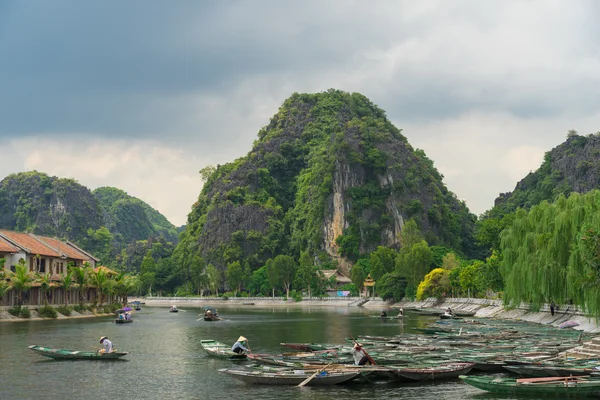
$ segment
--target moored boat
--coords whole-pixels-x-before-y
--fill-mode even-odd
[[[131,323],[134,321],[131,319],[115,319],[115,323],[120,324]]]
[[[230,346],[218,341],[214,340],[201,340],[200,343],[204,350],[211,356],[225,359],[236,360],[245,360],[248,356],[245,354],[239,354],[232,351]]]
[[[253,370],[229,369],[219,369],[218,371],[229,375],[234,378],[250,384],[277,385],[297,385],[314,375],[315,371],[307,370],[299,370],[272,372]],[[361,371],[330,372],[325,370],[317,373],[307,384],[307,386],[322,386],[333,385],[343,383],[358,377]]]
[[[394,372],[400,377],[418,381],[451,379],[456,378],[469,372],[473,367],[475,363],[452,363],[450,364],[444,364],[420,368],[410,367],[394,369]]]
[[[503,378],[479,376],[466,376],[462,375],[458,377],[468,384],[477,388],[494,393],[522,396],[530,396],[557,397],[561,398],[572,397],[600,396],[600,379],[591,379],[587,376],[554,377],[548,378],[531,378],[523,379]]]
[[[128,352],[118,352],[104,353],[97,351],[80,351],[65,349],[50,348],[37,345],[31,345],[27,348],[43,356],[54,359],[65,360],[81,360],[85,359],[92,360],[116,360],[128,354]]]

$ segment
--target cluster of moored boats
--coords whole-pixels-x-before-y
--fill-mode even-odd
[[[282,354],[234,354],[228,345],[212,340],[201,341],[202,346],[210,356],[237,361],[247,360],[249,364],[220,369],[220,372],[247,383],[273,385],[297,385],[308,380],[307,385],[332,385],[351,382],[373,382],[383,380],[408,381],[437,381],[447,379],[460,379],[471,386],[497,393],[573,396],[600,395],[600,375],[596,376],[595,370],[600,370],[600,359],[594,357],[576,358],[564,355],[566,351],[581,346],[584,340],[589,339],[586,334],[570,330],[559,330],[549,327],[495,320],[463,319],[438,320],[425,328],[415,329],[419,333],[394,336],[362,336],[351,338],[343,344],[301,343],[282,343]],[[352,347],[357,341],[374,361],[373,365],[358,366],[353,364]],[[499,372],[505,372],[508,377],[499,377]]]

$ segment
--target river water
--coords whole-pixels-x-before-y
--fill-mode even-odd
[[[181,307],[179,313],[169,313],[167,307],[146,307],[135,313],[133,324],[115,324],[110,317],[81,319],[0,323],[0,399],[225,399],[229,400],[254,399],[353,399],[508,399],[512,397],[499,397],[471,387],[457,380],[435,383],[396,383],[354,384],[326,387],[281,387],[248,385],[216,371],[231,366],[233,362],[208,357],[200,345],[201,339],[213,339],[232,344],[240,335],[247,336],[252,352],[281,353],[281,342],[345,343],[345,338],[351,335],[391,335],[415,332],[411,329],[435,321],[430,317],[408,314],[402,322],[370,318],[379,311],[345,307],[335,308],[260,308],[256,306],[236,306],[231,308],[220,307],[220,314],[227,320],[216,322],[198,320],[199,309]],[[89,350],[100,347],[98,341],[101,336],[108,336],[118,350],[130,352],[125,361],[56,361],[40,356],[26,348],[32,344],[77,350]]]

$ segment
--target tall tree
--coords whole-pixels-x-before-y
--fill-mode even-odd
[[[219,287],[221,283],[221,279],[222,280],[220,271],[214,266],[214,265],[210,264],[206,267],[206,273],[208,277],[208,281],[210,289],[214,292],[215,296],[219,295],[218,294]]]
[[[286,297],[289,297],[290,286],[294,280],[298,267],[296,262],[293,257],[285,255],[278,255],[273,261],[274,266],[277,270],[280,277],[280,281],[283,285],[286,292]]]
[[[239,261],[234,262],[229,264],[225,273],[226,275],[227,282],[230,287],[234,292],[234,296],[236,296],[243,278],[243,269]]]

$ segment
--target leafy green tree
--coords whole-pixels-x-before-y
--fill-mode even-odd
[[[368,267],[368,261],[364,259],[360,259],[352,268],[350,272],[350,278],[355,286],[359,293],[362,293],[364,286],[364,282],[368,275],[366,270]],[[364,267],[366,263],[366,268]]]
[[[485,263],[479,269],[478,286],[478,290],[480,293],[484,293],[488,290],[496,292],[502,291],[504,287],[504,282],[499,270],[500,262],[501,258],[498,251],[494,250],[491,256],[487,258]]]
[[[589,256],[583,243],[589,240],[589,229],[598,229],[600,222],[600,191],[595,190],[585,194],[573,193],[567,198],[561,195],[553,204],[544,201],[527,211],[521,209],[517,210],[513,224],[502,232],[501,243],[502,259],[500,263],[500,271],[504,279],[504,301],[510,304],[529,302],[534,310],[544,303],[551,301],[562,303],[572,300],[574,304],[580,306],[593,316],[600,316],[600,276],[594,262],[594,258]]]
[[[377,284],[377,290],[381,298],[385,300],[392,300],[396,302],[400,301],[404,298],[405,294],[406,284],[406,278],[398,273],[396,272],[386,274],[381,278]]]
[[[307,288],[308,296],[311,297],[313,288],[318,288],[319,284],[319,280],[321,280],[320,272],[313,264],[312,259],[307,251],[301,251],[300,256],[299,263],[299,267],[295,279],[294,287],[298,287]]]
[[[290,298],[289,297],[290,286],[294,280],[298,267],[296,262],[293,257],[285,255],[278,255],[273,261],[274,268],[278,271],[280,281],[284,288],[286,292],[286,297]]]
[[[218,290],[221,284],[222,279],[220,271],[214,266],[214,265],[210,264],[206,267],[206,273],[208,277],[209,287],[214,293],[216,297],[218,294]]]
[[[148,250],[145,255],[143,259],[142,263],[140,267],[140,279],[141,287],[145,291],[150,295],[152,294],[152,290],[153,286],[156,282],[156,274],[157,270],[155,261],[151,250]]]
[[[406,277],[407,283],[407,287],[406,291],[408,296],[412,297],[416,296],[416,291],[419,283],[429,271],[432,260],[432,254],[430,249],[426,242],[422,240],[406,250],[401,250],[401,251],[397,259],[397,270],[402,276]]]
[[[417,300],[423,300],[429,297],[443,298],[450,290],[450,286],[449,271],[442,268],[436,268],[428,273],[420,283],[417,289]]]
[[[208,285],[208,279],[205,273],[205,263],[203,258],[198,255],[195,255],[191,264],[189,268],[190,272],[190,278],[197,291],[197,294],[200,295],[203,287]]]
[[[265,265],[266,267],[268,280],[272,289],[272,297],[275,297],[275,289],[281,285],[281,276],[279,271],[273,260],[269,258]]]
[[[230,287],[234,292],[234,296],[237,296],[237,292],[240,290],[240,286],[243,279],[243,269],[239,261],[234,262],[229,264],[225,273],[227,282]]]
[[[248,290],[252,293],[257,294],[268,295],[271,289],[271,284],[270,286],[266,265],[257,270],[252,273],[252,276],[248,285]]]
[[[469,297],[476,296],[478,287],[479,270],[484,263],[480,261],[476,261],[475,263],[465,266],[461,271],[459,276],[461,288],[469,294]]]

